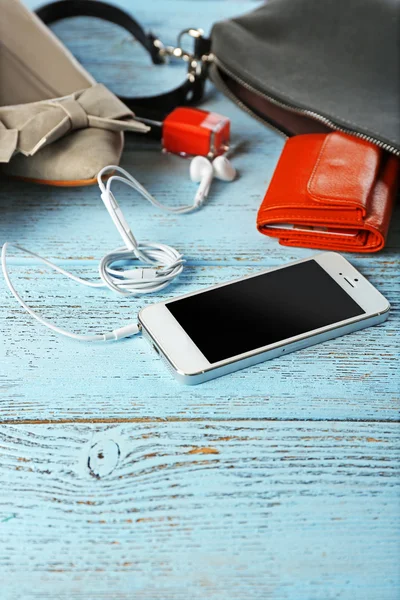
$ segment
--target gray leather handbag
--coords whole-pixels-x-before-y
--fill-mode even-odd
[[[396,155],[400,155],[400,0],[269,0],[265,5],[246,15],[214,24],[211,35],[212,65],[210,71],[211,79],[225,94],[254,116],[288,135],[336,130],[350,133],[373,143]]]
[[[138,115],[149,116],[149,111],[156,109],[166,114],[178,105],[199,103],[203,92],[203,82],[208,73],[218,88],[252,115],[287,135],[337,130],[353,134],[396,154],[400,154],[400,126],[399,117],[400,95],[400,0],[268,0],[265,5],[243,16],[216,23],[207,41],[196,29],[185,30],[196,39],[193,53],[186,53],[180,46],[181,33],[176,47],[165,47],[154,34],[145,32],[133,17],[115,6],[96,0],[59,0],[39,8],[38,15],[48,24],[60,19],[83,14],[108,20],[125,28],[149,53],[154,64],[163,64],[166,55],[185,59],[189,65],[185,84],[166,94],[152,98],[121,98]]]

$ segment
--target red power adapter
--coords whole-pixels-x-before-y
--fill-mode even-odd
[[[229,148],[230,134],[230,119],[213,112],[209,112],[198,109],[183,107],[178,107],[169,114],[163,122],[162,133],[162,143],[163,151],[177,154],[194,156],[201,155],[209,158],[213,158],[226,152]]]

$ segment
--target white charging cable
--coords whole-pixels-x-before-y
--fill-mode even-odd
[[[112,183],[117,181],[131,187],[156,207],[175,214],[183,214],[192,212],[201,206],[202,202],[195,201],[192,205],[173,207],[165,206],[150,194],[137,180],[121,167],[110,165],[100,171],[97,178],[104,204],[125,243],[124,247],[116,249],[104,256],[99,265],[99,274],[105,285],[117,292],[124,295],[134,294],[138,295],[162,290],[181,274],[184,261],[183,257],[176,249],[164,244],[150,242],[143,243],[137,242],[111,190]],[[154,268],[127,269],[120,267],[117,271],[114,267],[119,263],[138,260]],[[102,178],[109,172],[120,172],[123,176],[113,174],[104,182]]]
[[[41,316],[24,301],[13,285],[9,276],[6,257],[8,247],[11,246],[30,255],[49,266],[56,271],[79,283],[90,287],[99,288],[107,287],[123,295],[139,295],[162,290],[182,273],[184,260],[182,254],[170,246],[158,243],[141,243],[136,241],[111,190],[113,182],[118,181],[131,187],[155,206],[166,211],[179,214],[189,213],[197,209],[201,203],[197,202],[190,206],[169,207],[160,203],[133,177],[119,166],[111,165],[102,169],[98,175],[98,181],[103,201],[126,245],[116,249],[102,258],[99,265],[100,282],[93,282],[77,276],[33,252],[22,247],[15,243],[6,242],[2,247],[1,258],[2,269],[7,286],[20,305],[33,317],[42,324],[59,334],[82,341],[105,341],[116,340],[134,335],[140,331],[138,323],[133,323],[104,334],[77,334],[61,328]],[[139,261],[153,267],[137,268],[125,268],[122,264]],[[102,177],[110,172],[118,172],[122,175],[111,175],[104,183]]]
[[[192,205],[173,207],[164,205],[158,201],[131,175],[119,166],[109,165],[100,171],[97,178],[102,200],[125,244],[105,255],[99,263],[99,274],[102,282],[95,282],[79,277],[31,251],[13,243],[7,242],[2,246],[1,259],[2,269],[7,286],[18,302],[33,317],[47,327],[59,334],[82,341],[106,341],[117,340],[137,334],[140,330],[139,324],[133,323],[104,334],[75,334],[57,326],[34,311],[21,297],[11,282],[8,272],[6,257],[8,247],[11,246],[36,258],[58,272],[79,283],[90,287],[101,288],[107,287],[122,295],[139,295],[159,291],[166,287],[182,273],[184,261],[183,255],[172,247],[161,243],[137,242],[111,190],[112,183],[117,181],[131,187],[156,207],[171,213],[180,214],[190,213],[198,209],[206,199],[213,175],[228,182],[232,181],[236,173],[226,157],[218,157],[211,163],[203,157],[195,157],[191,164],[191,177],[193,181],[200,181],[200,187]],[[142,268],[125,268],[136,260],[149,266]],[[103,182],[103,177],[110,173],[112,174]]]
[[[50,321],[42,317],[27,304],[21,297],[14,287],[9,277],[6,260],[6,252],[9,245],[24,252],[36,258],[69,278],[87,286],[94,287],[104,287],[104,283],[95,283],[81,278],[65,270],[44,258],[14,243],[7,242],[2,246],[1,259],[1,263],[4,276],[7,285],[9,289],[19,303],[31,316],[44,325],[57,333],[77,340],[93,342],[96,341],[108,341],[120,339],[134,335],[140,331],[138,323],[131,323],[125,326],[104,334],[76,334],[57,326]]]

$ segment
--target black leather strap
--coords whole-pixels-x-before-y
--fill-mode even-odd
[[[126,29],[142,46],[149,54],[154,64],[163,64],[165,60],[160,56],[159,47],[154,43],[157,39],[151,32],[146,33],[139,23],[126,12],[110,4],[96,0],[59,0],[40,7],[36,12],[40,19],[47,25],[66,18],[81,16],[96,17],[113,23]],[[168,113],[178,106],[187,105],[193,105],[200,102],[204,93],[205,77],[201,76],[191,81],[187,78],[183,84],[173,90],[156,96],[134,97],[119,97],[133,112],[140,116],[152,119],[163,120]],[[194,55],[197,59],[210,51],[210,40],[200,37],[194,39]]]

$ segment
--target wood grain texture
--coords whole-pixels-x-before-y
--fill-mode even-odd
[[[399,429],[395,424],[236,422],[205,421],[201,423],[152,423],[117,426],[0,426],[0,571],[8,575],[2,578],[2,598],[9,600],[97,598],[196,599],[325,600],[395,600],[400,594],[399,549]]]
[[[175,382],[142,338],[114,344],[88,345],[60,338],[38,325],[18,307],[0,280],[0,600],[245,600],[396,600],[400,595],[399,414],[398,329],[400,211],[396,210],[386,250],[376,255],[347,255],[393,304],[393,313],[386,323],[190,389]],[[179,282],[161,294],[137,300],[81,288],[19,254],[9,260],[14,283],[31,305],[62,326],[80,332],[108,330],[135,318],[138,306],[313,254],[311,250],[282,247],[255,230],[255,216],[285,141],[243,113],[208,86],[207,107],[232,118],[235,161],[241,177],[232,185],[214,181],[208,204],[197,214],[178,217],[162,214],[122,187],[118,192],[119,202],[138,239],[162,241],[182,250],[189,264]],[[57,189],[4,180],[0,188],[0,241],[15,240],[81,275],[95,278],[100,257],[121,243],[95,189]],[[72,24],[58,23],[53,29],[93,74],[117,93],[157,94],[179,84],[184,76],[183,66],[155,67],[126,33],[96,20],[75,19]],[[183,27],[200,26],[209,31],[212,23],[260,5],[250,0],[181,0],[140,3],[116,1],[169,44]],[[146,139],[127,136],[122,163],[164,203],[187,204],[196,186],[189,181],[187,160],[160,155],[156,145]],[[26,0],[32,8],[42,2]]]
[[[4,314],[0,316],[0,328],[8,342],[2,352],[7,369],[0,381],[2,394],[1,417],[2,421],[33,420],[129,418],[162,417],[204,418],[211,415],[216,418],[353,419],[398,419],[398,342],[395,317],[384,324],[269,362],[193,388],[181,385],[174,380],[146,341],[140,337],[115,344],[81,344],[61,338],[37,325],[7,294]],[[58,274],[42,272],[38,279],[38,267],[22,265],[12,269],[19,275],[18,286],[27,301],[36,309],[63,327],[77,331],[101,331],[107,322],[107,331],[134,318],[138,307],[154,300],[151,296],[144,299],[123,299],[114,294],[81,288]],[[166,290],[165,298],[175,292],[185,292],[224,279],[228,280],[252,272],[251,267],[222,267],[197,265],[188,269],[178,285]],[[379,289],[394,297],[391,280],[379,269],[369,270]],[[94,272],[91,263],[74,262],[71,266],[80,276]]]

